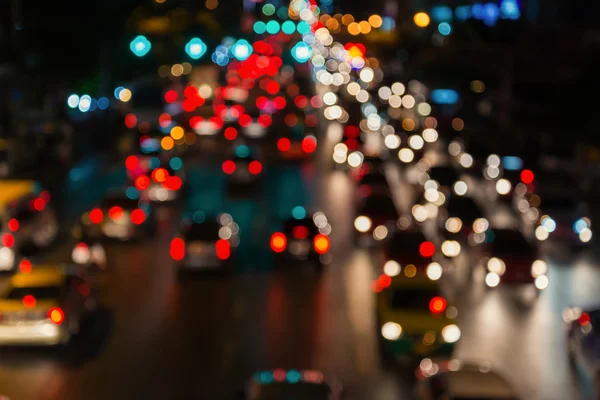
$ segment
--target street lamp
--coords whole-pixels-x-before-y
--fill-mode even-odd
[[[152,46],[150,41],[143,35],[139,35],[131,41],[130,46],[130,50],[138,57],[142,57],[146,55],[150,50]]]
[[[186,45],[185,48],[186,53],[193,59],[196,60],[202,57],[207,51],[207,47],[205,43],[200,39],[196,37],[191,39]]]
[[[253,49],[250,43],[243,39],[239,39],[232,47],[232,52],[235,58],[241,61],[245,60],[253,53]]]

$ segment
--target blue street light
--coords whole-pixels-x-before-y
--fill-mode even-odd
[[[193,59],[196,60],[202,57],[207,51],[207,47],[205,43],[200,39],[196,37],[191,39],[186,45],[185,48],[186,53]]]
[[[439,104],[455,104],[458,102],[459,98],[458,92],[454,90],[450,89],[434,89],[431,93],[431,98],[434,103]]]
[[[312,54],[312,49],[309,45],[302,41],[300,41],[292,48],[291,53],[295,60],[300,63],[305,63],[311,58]]]
[[[150,50],[152,45],[148,39],[144,35],[139,35],[130,42],[130,48],[134,55],[138,57],[142,57],[146,55]]]
[[[239,60],[242,61],[246,60],[252,53],[253,49],[249,42],[243,39],[239,39],[232,47],[232,52],[234,57]]]

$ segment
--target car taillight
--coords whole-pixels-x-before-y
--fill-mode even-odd
[[[169,175],[168,171],[164,168],[156,168],[152,173],[152,178],[155,182],[160,183],[165,182],[169,176]]]
[[[13,232],[15,232],[19,230],[20,224],[18,220],[14,218],[9,220],[7,225],[9,230]]]
[[[185,243],[183,239],[179,238],[174,238],[171,243],[170,248],[170,254],[173,259],[177,261],[181,260],[184,258],[185,254]]]
[[[255,160],[251,162],[250,162],[248,166],[248,170],[251,174],[256,175],[260,174],[262,171],[262,165],[259,161]]]
[[[32,269],[32,265],[30,261],[28,259],[24,259],[20,261],[19,265],[19,269],[21,273],[26,274],[30,273]]]
[[[22,300],[23,304],[26,308],[31,308],[35,307],[36,304],[36,300],[34,296],[30,295],[25,295]]]
[[[225,260],[229,258],[231,254],[231,250],[229,241],[222,239],[220,239],[216,242],[215,246],[216,252],[217,257],[221,260]]]
[[[270,243],[271,248],[274,252],[279,253],[283,252],[285,249],[287,244],[287,240],[286,236],[282,233],[278,232],[273,234],[271,238]]]
[[[9,233],[7,233],[3,235],[2,240],[2,244],[6,247],[11,248],[14,244],[15,240],[13,235]]]
[[[137,208],[131,212],[131,221],[136,225],[141,225],[146,219],[146,217],[145,212],[141,209]]]
[[[314,247],[315,251],[319,254],[324,254],[328,252],[330,248],[330,240],[328,236],[323,234],[319,234],[315,236],[314,241]]]
[[[150,179],[145,175],[139,175],[135,180],[135,187],[140,190],[144,190],[148,188],[150,184]]]
[[[581,326],[585,326],[589,324],[590,322],[590,318],[589,314],[584,312],[581,315],[578,319],[578,321]]]
[[[435,252],[435,246],[432,242],[426,241],[420,244],[419,251],[422,256],[427,258],[433,256]]]
[[[432,298],[429,304],[430,311],[435,314],[438,314],[443,312],[446,308],[447,304],[446,300],[443,297],[437,296],[433,298]]]
[[[236,169],[236,165],[234,161],[230,160],[226,160],[222,165],[222,169],[224,173],[230,175],[234,173]]]
[[[113,206],[113,207],[109,209],[109,217],[114,221],[121,219],[123,217],[124,213],[122,208],[118,206]]]
[[[298,225],[300,226],[295,226],[292,230],[292,236],[296,239],[306,239],[309,235],[309,230],[306,226]]]
[[[104,215],[102,210],[98,208],[94,208],[89,214],[90,221],[95,224],[99,224],[103,221]]]
[[[51,321],[53,323],[56,325],[61,325],[64,321],[65,317],[64,313],[62,309],[58,307],[52,307],[48,312],[48,317]]]

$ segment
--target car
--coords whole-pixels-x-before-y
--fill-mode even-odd
[[[260,160],[260,157],[257,150],[250,147],[244,144],[239,144],[233,148],[233,152],[230,158],[223,162],[222,169],[226,175],[230,187],[246,187],[253,186],[258,184],[263,173],[263,164]]]
[[[277,148],[282,159],[289,161],[302,161],[308,159],[315,150],[316,148],[316,138],[312,135],[308,135],[298,134],[292,131],[289,134],[283,135],[277,140]]]
[[[253,377],[246,386],[236,397],[241,400],[280,400],[284,399],[305,400],[341,400],[343,393],[342,385],[336,380],[329,380],[325,379],[322,372],[314,370],[275,369],[271,371],[264,371],[256,372]]]
[[[373,284],[373,289],[376,294],[376,299],[379,347],[381,358],[384,364],[395,359],[400,356],[449,355],[460,338],[461,330],[456,324],[457,308],[444,296],[438,279],[431,279],[428,268],[419,268],[410,264],[394,271],[394,277],[383,273]]]
[[[182,162],[179,157],[173,157],[170,164],[163,164],[151,169],[148,173],[138,175],[133,182],[135,187],[139,192],[139,198],[147,201],[159,203],[170,202],[174,201],[180,198],[184,183],[185,176],[181,168]]]
[[[416,394],[418,400],[444,400],[448,399],[463,400],[473,399],[498,400],[519,400],[520,398],[514,388],[504,377],[492,370],[489,363],[466,363],[455,359],[434,361],[426,357],[420,363],[415,373],[417,380]]]
[[[362,181],[365,175],[373,173],[374,174],[385,174],[384,168],[385,158],[384,160],[385,155],[381,154],[364,154],[359,151],[361,160],[358,167],[351,168],[351,176],[354,180],[358,182]]]
[[[322,212],[318,212],[307,213],[304,207],[296,207],[292,213],[292,217],[284,220],[282,230],[278,232],[273,233],[270,240],[270,247],[277,254],[285,257],[286,261],[308,261],[320,268],[329,263],[331,259],[330,248],[331,244],[330,239],[331,227],[328,222],[327,218]]]
[[[492,288],[501,285],[532,285],[539,291],[545,289],[549,284],[547,263],[539,258],[538,251],[525,237],[521,231],[514,229],[493,229],[486,232],[486,245],[479,263],[486,272],[485,279],[486,286]]]
[[[403,266],[413,265],[420,271],[424,270],[430,279],[436,280],[440,278],[442,274],[442,266],[436,262],[432,262],[436,251],[435,245],[426,239],[421,230],[417,228],[409,228],[407,229],[397,230],[383,247],[384,260],[382,272],[389,276],[395,276],[399,274]]]
[[[362,177],[358,182],[359,186],[358,189],[359,195],[363,197],[367,197],[373,195],[384,195],[391,196],[391,191],[385,174],[376,170],[376,171],[366,173]]]
[[[118,190],[107,193],[100,205],[83,214],[73,229],[73,236],[78,240],[90,240],[113,239],[121,241],[127,241],[145,238],[153,235],[156,229],[156,222],[151,204],[147,201],[129,198],[124,191]]]
[[[459,175],[452,167],[448,166],[435,166],[430,168],[427,172],[429,179],[437,182],[438,186],[440,190],[445,188],[447,193],[450,193],[450,190],[459,179]]]
[[[66,268],[56,265],[37,265],[25,270],[19,271],[12,275],[0,294],[0,346],[19,346],[23,345],[42,346],[52,346],[68,343],[71,338],[79,333],[81,325],[85,318],[89,316],[96,306],[96,302],[93,288],[88,284],[82,271],[76,268]]]
[[[600,330],[596,328],[600,326],[600,310],[597,308],[589,308],[583,309],[579,307],[569,307],[563,311],[563,317],[566,327],[569,359],[576,368],[577,373],[583,382],[585,387],[594,391],[596,396],[600,395],[600,387],[598,378],[600,377]]]
[[[592,225],[589,218],[590,212],[588,205],[570,193],[565,193],[561,195],[549,196],[541,196],[541,201],[538,207],[540,216],[537,229],[543,229],[548,232],[548,235],[538,233],[538,238],[556,240],[577,246],[588,244],[592,238]]]
[[[58,235],[59,225],[57,216],[51,202],[50,193],[42,189],[38,182],[26,180],[0,180],[0,271],[12,271],[15,266],[15,261],[19,254],[48,248],[55,240]]]
[[[440,207],[438,214],[438,222],[446,239],[455,239],[465,241],[475,233],[482,234],[489,228],[489,222],[484,217],[484,213],[472,197],[451,195],[443,207]],[[477,243],[472,240],[469,243]]]
[[[233,251],[239,244],[239,227],[227,212],[216,215],[206,215],[203,211],[197,210],[190,215],[183,219],[179,232],[170,244],[170,255],[176,261],[180,271],[225,271],[229,265]]]
[[[371,241],[372,238],[378,241],[382,241],[387,237],[389,232],[396,230],[396,225],[399,215],[393,200],[389,195],[379,195],[375,194],[361,199],[356,212],[357,215],[354,221],[354,226],[359,238],[359,242],[364,241]]]

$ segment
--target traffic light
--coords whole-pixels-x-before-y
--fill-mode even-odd
[[[185,48],[186,53],[193,59],[196,60],[202,57],[207,51],[207,47],[205,43],[200,39],[196,37],[191,39],[186,45]]]
[[[312,50],[310,46],[304,42],[300,41],[292,48],[291,53],[295,60],[300,63],[305,63],[311,58],[312,54]]]
[[[252,54],[253,50],[252,46],[244,39],[239,39],[232,47],[232,52],[235,58],[241,61],[245,60]]]
[[[130,48],[134,55],[138,57],[142,57],[146,55],[150,50],[152,45],[150,41],[143,35],[139,35],[130,42]]]

